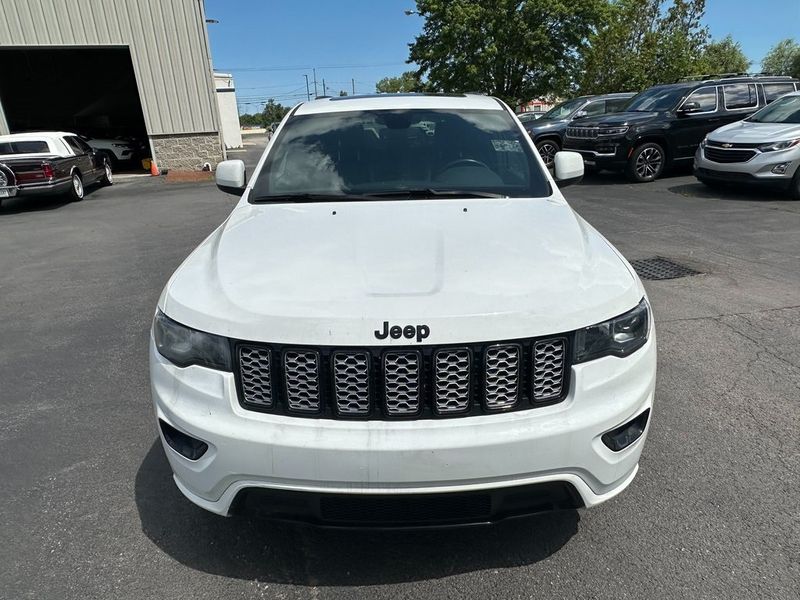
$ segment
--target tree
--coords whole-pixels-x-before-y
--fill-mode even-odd
[[[340,90],[338,95],[340,96],[338,97],[344,97],[348,96],[348,92],[344,90]]]
[[[793,39],[784,39],[771,48],[762,61],[760,69],[764,72],[776,75],[783,75],[796,74],[796,67],[798,59],[800,55],[800,44],[796,43]]]
[[[512,105],[537,97],[562,92],[568,88],[581,51],[587,38],[603,20],[608,8],[608,0],[582,0],[578,2],[566,2],[562,0],[416,0],[417,11],[425,20],[422,32],[410,46],[409,61],[419,65],[418,76],[426,75],[430,89],[447,92],[481,91],[499,97]]]
[[[712,42],[707,45],[701,57],[702,71],[707,74],[724,73],[732,73],[747,72],[750,67],[751,62],[744,54],[739,43],[734,41],[733,37],[729,35],[719,41]]]
[[[267,127],[270,123],[281,121],[285,115],[289,110],[289,108],[285,107],[278,103],[276,103],[274,99],[270,98],[262,111],[263,123]]]
[[[791,69],[789,74],[794,77],[800,79],[800,53],[797,53],[793,61]]]
[[[673,82],[682,77],[698,73],[701,69],[703,52],[709,36],[707,28],[700,24],[705,10],[705,0],[615,0],[608,5],[609,11],[606,21],[589,38],[588,46],[582,56],[582,72],[579,77],[579,87],[582,93],[602,93],[640,90],[655,84]]]
[[[415,92],[422,91],[423,85],[415,71],[408,71],[403,73],[398,77],[386,77],[376,83],[376,92],[381,93]]]

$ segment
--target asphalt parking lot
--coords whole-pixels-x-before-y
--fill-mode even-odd
[[[664,256],[702,272],[689,278],[646,283],[657,318],[660,368],[653,425],[637,479],[624,494],[596,509],[550,514],[488,527],[441,531],[373,533],[320,530],[265,522],[256,514],[224,520],[193,506],[176,490],[157,438],[149,394],[146,345],[152,313],[163,285],[184,256],[223,220],[237,200],[219,193],[211,183],[171,184],[161,179],[134,180],[91,192],[82,203],[14,200],[0,206],[0,531],[0,598],[481,598],[797,598],[800,586],[800,203],[754,190],[708,191],[684,173],[646,185],[630,185],[618,176],[602,174],[564,191],[576,210],[607,236],[629,259]],[[257,147],[243,155],[252,166]]]

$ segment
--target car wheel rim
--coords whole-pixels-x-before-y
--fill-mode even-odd
[[[78,197],[82,197],[83,195],[83,188],[82,183],[79,177],[75,176],[73,178],[73,186],[75,193]]]
[[[105,172],[106,178],[108,182],[112,182],[113,178],[112,172],[110,167],[106,162],[105,167]]]
[[[555,155],[557,151],[555,145],[548,143],[543,143],[539,148],[539,152],[545,163],[549,168],[553,164]]]
[[[661,152],[657,148],[649,147],[640,152],[636,160],[636,172],[638,176],[644,179],[655,177],[659,173],[663,160]]]

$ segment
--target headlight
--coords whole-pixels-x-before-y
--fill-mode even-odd
[[[168,360],[177,366],[182,367],[197,365],[219,370],[231,371],[231,355],[229,342],[226,338],[198,331],[184,326],[172,320],[159,310],[154,318],[153,327],[153,332],[158,352]]]
[[[628,130],[628,126],[621,126],[617,127],[608,127],[602,128],[598,131],[598,135],[609,135],[607,136],[616,135],[621,135],[625,134]]]
[[[705,136],[701,142],[700,145],[701,148],[705,148],[707,145],[708,140],[708,136]]]
[[[800,144],[800,138],[790,140],[766,144],[759,146],[758,149],[762,152],[768,152],[784,150],[795,146]]]
[[[616,318],[577,331],[575,337],[575,363],[585,362],[609,355],[621,357],[628,356],[644,345],[648,338],[649,326],[649,307],[644,297],[639,305],[630,311]]]

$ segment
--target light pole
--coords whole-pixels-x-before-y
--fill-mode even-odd
[[[315,68],[312,68],[313,78],[315,94],[315,98],[318,96],[317,83]]]
[[[311,101],[310,100],[309,80],[307,74],[304,74],[305,81],[307,93],[307,101]]]

